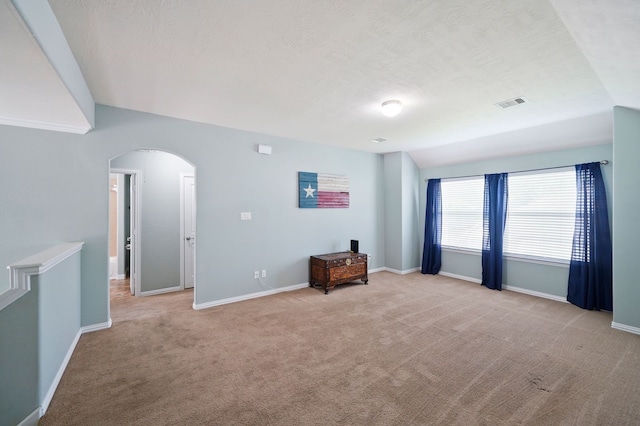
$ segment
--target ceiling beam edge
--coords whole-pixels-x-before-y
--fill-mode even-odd
[[[95,128],[95,103],[82,73],[76,61],[59,24],[48,2],[44,1],[22,0],[9,0],[8,3],[14,8],[29,30],[33,37],[67,89],[87,122],[88,130]],[[57,126],[61,130],[64,126]]]

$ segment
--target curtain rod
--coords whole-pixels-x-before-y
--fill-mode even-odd
[[[571,166],[555,166],[557,167],[552,167],[533,169],[515,171],[507,172],[509,173],[519,173],[536,171],[540,171],[556,169],[569,167],[573,167]],[[480,174],[476,174],[478,175],[457,176],[442,178],[443,179],[457,179],[475,177],[484,176]],[[602,165],[606,165],[609,164],[609,160],[601,160],[599,163]],[[426,178],[425,177],[424,182],[426,182],[430,179]]]

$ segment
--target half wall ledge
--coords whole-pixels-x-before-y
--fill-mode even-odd
[[[31,290],[30,280],[31,276],[41,274],[47,271],[77,252],[81,250],[84,242],[69,242],[63,243],[41,252],[23,259],[8,266],[7,268],[10,274],[10,287],[0,295],[0,310],[5,308]]]

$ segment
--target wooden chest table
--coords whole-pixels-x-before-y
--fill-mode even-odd
[[[363,253],[343,252],[334,253],[312,256],[310,258],[310,272],[309,285],[312,287],[318,283],[324,290],[327,295],[329,290],[337,285],[361,279],[366,284],[368,284],[368,255]]]

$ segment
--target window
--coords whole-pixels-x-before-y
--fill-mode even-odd
[[[544,260],[569,262],[571,255],[575,216],[576,188],[575,171],[573,167],[568,167],[543,171],[509,173],[508,182],[508,209],[503,250],[505,256],[516,257],[535,260]],[[482,247],[484,176],[469,178],[441,180],[442,210],[442,246],[446,248],[480,251]]]
[[[460,249],[481,250],[482,246],[484,176],[470,178],[458,179],[442,179],[441,184],[442,210],[442,235],[441,246]]]
[[[576,180],[574,167],[541,172],[510,173],[508,179],[508,212],[504,242],[504,254],[519,257],[548,259],[570,261],[575,218],[576,188]]]

